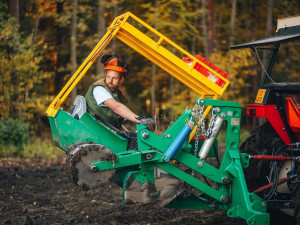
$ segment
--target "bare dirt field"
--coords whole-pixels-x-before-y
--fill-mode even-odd
[[[110,225],[125,224],[168,224],[172,225],[193,224],[215,225],[216,224],[237,224],[242,225],[247,224],[242,220],[228,218],[224,212],[214,211],[171,209],[167,209],[145,208],[140,206],[126,205],[122,203],[122,189],[113,184],[94,190],[83,191],[80,187],[74,185],[67,176],[64,170],[64,159],[59,160],[37,159],[0,159],[0,224],[106,224]]]

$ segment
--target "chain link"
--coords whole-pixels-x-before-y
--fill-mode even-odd
[[[213,112],[215,111],[213,107],[212,111],[212,115],[209,125],[209,127],[206,133],[206,137],[210,137],[211,133],[212,133],[212,129],[214,125],[216,118],[216,114]]]
[[[204,106],[199,105],[195,105],[194,110],[193,108],[194,114],[194,119],[196,123],[197,128],[196,129],[195,142],[194,155],[197,156],[197,151],[199,142],[200,128],[201,126],[202,133],[203,135],[203,131],[205,132],[204,115]],[[192,170],[192,176],[196,175],[195,174],[194,170]]]
[[[201,125],[202,135],[204,135],[203,132],[203,131],[205,132],[204,114],[204,106],[197,105],[196,107],[195,120],[197,127],[196,131],[195,144],[195,149],[194,153],[196,157],[197,153],[197,151],[199,139],[200,131],[200,127]]]
[[[212,115],[207,131],[205,129],[204,109],[204,106],[202,105],[198,105],[197,103],[193,109],[193,113],[194,119],[196,123],[197,129],[196,127],[195,142],[194,155],[197,156],[197,152],[199,143],[200,129],[201,128],[202,135],[208,138],[211,135],[213,127],[215,123],[216,119],[215,109],[213,107],[212,111]],[[194,170],[192,170],[192,176],[194,176]]]

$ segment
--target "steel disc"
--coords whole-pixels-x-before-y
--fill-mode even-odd
[[[67,157],[67,168],[68,172],[73,180],[75,184],[77,184],[85,189],[94,188],[101,186],[103,186],[109,182],[115,173],[115,169],[98,172],[91,172],[90,167],[91,163],[102,161],[110,161],[116,159],[116,155],[111,152],[107,147],[101,145],[93,144],[84,144],[77,146],[72,150],[71,150]]]

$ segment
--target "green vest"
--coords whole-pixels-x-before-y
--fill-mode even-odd
[[[97,86],[101,86],[105,88],[112,96],[116,101],[121,103],[123,104],[128,102],[122,92],[119,89],[116,94],[113,94],[109,89],[105,83],[105,78],[103,78],[91,85],[86,94],[85,97],[87,105],[87,112],[92,115],[96,115],[100,117],[101,119],[102,120],[107,122],[113,126],[119,129],[122,125],[125,119],[114,112],[108,107],[104,106],[99,106],[96,101],[93,95],[93,89]]]

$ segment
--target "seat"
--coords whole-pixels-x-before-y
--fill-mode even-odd
[[[85,113],[87,109],[86,105],[86,101],[85,97],[81,96],[82,95],[77,95],[74,102],[71,107],[69,113],[75,118],[79,120],[84,113]]]

